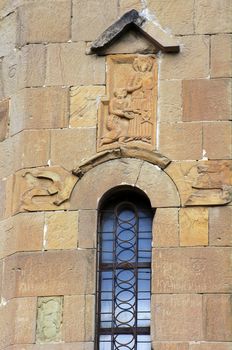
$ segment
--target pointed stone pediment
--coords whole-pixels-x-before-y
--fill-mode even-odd
[[[104,31],[92,44],[90,48],[90,53],[103,54],[107,51],[112,44],[123,35],[128,32],[134,31],[139,33],[154,46],[156,52],[157,51],[169,52],[174,53],[179,52],[179,46],[176,40],[171,36],[164,31],[157,25],[147,18],[135,10],[131,10],[123,15],[123,16]]]

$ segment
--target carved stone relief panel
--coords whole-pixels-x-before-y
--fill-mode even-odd
[[[117,147],[123,144],[129,146],[141,146],[154,150],[156,130],[156,115],[157,93],[157,65],[155,56],[151,55],[112,55],[107,57],[107,96],[101,99],[98,117],[98,131],[97,150],[100,151]]]

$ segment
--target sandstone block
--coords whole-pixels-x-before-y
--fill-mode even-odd
[[[202,80],[197,80],[183,81],[183,121],[225,120],[229,120],[231,117],[231,82],[227,79],[218,79],[206,80],[200,79]]]
[[[68,86],[70,85],[75,86],[80,85],[105,84],[105,58],[91,55],[85,55],[86,46],[85,42],[78,42],[76,43],[54,44],[48,45],[47,50],[47,62],[46,85],[59,85]]]
[[[78,296],[75,295],[71,296],[64,296],[64,306],[63,331],[64,335],[63,335],[65,342],[94,341],[94,324],[95,310],[94,306],[95,302],[95,297],[90,295],[80,295]]]
[[[15,324],[14,341],[13,343],[17,344],[21,344],[34,343],[35,339],[36,321],[36,302],[37,302],[36,298],[32,297],[30,298],[22,298],[14,299],[13,302],[15,302],[16,306],[15,307],[15,318],[14,316]]]
[[[195,6],[195,29],[196,33],[205,34],[222,33],[227,32],[231,32],[232,28],[231,15],[232,15],[231,8],[231,4],[230,0],[221,0],[223,1],[215,0],[214,1],[208,0],[198,0]],[[217,23],[215,23],[215,14],[217,14]]]
[[[93,294],[95,287],[95,270],[94,251],[90,250],[70,250],[68,251],[55,251],[35,253],[19,253],[10,257],[5,260],[5,270],[3,278],[3,288],[2,295],[6,300],[15,296],[19,297],[28,296],[43,296],[60,295],[87,294]]]
[[[71,1],[67,0],[63,1],[61,0],[57,1],[47,0],[41,0],[38,2],[32,3],[28,3],[18,8],[18,37],[17,39],[19,47],[29,43],[54,42],[64,42],[69,40],[71,35],[70,31],[71,21]]]
[[[130,11],[130,10],[134,9],[138,11],[141,11],[143,9],[143,5],[140,0],[120,0],[119,5],[120,16],[121,16],[126,12]]]
[[[179,245],[179,232],[178,213],[178,209],[176,208],[158,208],[155,213],[155,214],[153,222],[153,243],[154,247],[174,247]]]
[[[8,130],[9,108],[9,100],[4,100],[0,102],[0,142],[4,140],[6,138]]]
[[[189,340],[194,340],[194,341],[202,339],[202,330],[203,326],[202,317],[202,295],[187,295],[152,295],[152,315],[154,322],[154,334],[153,336],[155,340]]]
[[[71,343],[63,343],[43,344],[34,344],[14,345],[7,348],[7,350],[94,350],[94,343],[92,342],[73,342]]]
[[[72,35],[72,41],[93,41],[109,26],[117,19],[118,13],[117,1],[115,0],[107,1],[109,0],[86,0],[83,4],[83,1],[79,0],[73,0],[73,12]]]
[[[216,294],[214,295],[204,295],[205,319],[205,336],[206,340],[211,341],[232,341],[232,295],[222,295]]]
[[[153,268],[155,272],[153,278],[153,285],[152,289],[154,293],[229,293],[231,289],[230,286],[232,278],[232,273],[230,260],[231,252],[231,248],[186,248],[185,249],[181,248],[165,249],[154,249],[153,258]]]
[[[78,213],[78,219],[79,217],[78,224],[78,246],[81,248],[94,248],[96,247],[97,227],[97,211],[95,210],[80,210]]]
[[[16,17],[16,13],[11,13],[10,15],[0,21],[1,44],[0,49],[0,57],[6,56],[10,54],[11,50],[12,52],[15,47],[16,41],[16,32],[17,24]]]
[[[189,350],[231,350],[232,346],[232,343],[230,342],[203,342],[201,343],[194,344],[190,344],[190,346]]]
[[[48,297],[39,297],[37,307],[37,316],[36,339],[36,343],[42,343],[57,342],[61,341],[62,337],[61,332],[62,323],[63,305],[63,297],[50,296]]]
[[[46,234],[44,247],[46,250],[51,249],[77,249],[78,223],[78,212],[51,212],[51,213],[45,213]]]
[[[189,343],[177,342],[153,342],[155,350],[189,350]]]
[[[176,122],[181,121],[182,111],[182,90],[181,81],[179,80],[175,80],[171,81],[167,80],[161,80],[159,83],[158,106],[159,104],[159,120],[162,122]]]
[[[0,222],[1,241],[0,252],[0,258],[3,258],[16,252],[23,251],[28,251],[41,250],[42,246],[44,223],[44,214],[24,214],[20,214],[13,217]]]
[[[105,86],[78,86],[71,88],[70,96],[70,127],[95,127],[97,124],[97,110],[100,99],[105,93]]]
[[[7,218],[12,215],[13,188],[13,176],[10,176],[10,177],[0,180],[0,218],[2,219]]]
[[[194,208],[181,208],[179,213],[180,233],[180,246],[201,246],[208,245],[208,208],[200,207]]]
[[[230,159],[232,154],[232,126],[231,122],[225,122],[208,122],[203,124],[203,148],[206,152],[206,156],[210,159]],[[214,146],[217,145],[217,147]]]
[[[0,143],[0,178],[4,178],[7,177],[13,173],[15,165],[15,153],[13,145],[14,145],[14,139],[12,138],[8,138],[6,139]]]
[[[79,129],[56,130],[52,130],[51,135],[51,158],[52,164],[58,164],[69,170],[73,169],[75,165],[85,158],[89,157],[96,153],[96,146],[95,142],[96,138],[96,128],[83,128],[85,129],[77,128]]]
[[[231,77],[232,75],[232,35],[230,34],[220,34],[211,37],[211,72],[210,70],[211,77]]]
[[[183,35],[188,34],[193,34],[194,32],[193,16],[194,12],[194,0],[178,0],[180,1],[173,0],[169,1],[157,0],[148,0],[147,3],[149,9],[153,12],[161,26],[165,29],[170,31],[174,34],[179,34]]]
[[[68,88],[52,87],[47,88],[33,88],[21,90],[11,98],[10,120],[11,118],[10,131],[12,135],[26,129],[35,129],[58,128],[63,128],[68,126]]]
[[[201,159],[202,155],[202,123],[160,123],[159,151],[163,154],[169,158],[173,160],[188,160]]]
[[[231,246],[232,244],[232,207],[226,206],[227,207],[222,206],[224,207],[219,207],[209,208],[209,241],[210,245],[223,246]]]
[[[202,36],[187,36],[185,37],[180,37],[181,47],[181,51],[176,55],[164,55],[161,60],[160,71],[160,80],[167,79],[188,79],[207,78],[209,74],[209,38]]]

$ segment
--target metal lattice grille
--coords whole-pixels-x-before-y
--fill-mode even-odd
[[[110,210],[105,210],[101,211],[101,219],[98,246],[99,262],[98,309],[97,322],[98,326],[97,333],[98,337],[97,344],[97,349],[102,350],[150,350],[150,299],[151,289],[150,285],[151,277],[151,228],[152,216],[151,212],[140,207],[131,202],[121,202]]]

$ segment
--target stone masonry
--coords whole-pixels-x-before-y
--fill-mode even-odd
[[[152,260],[151,333],[153,350],[232,350],[232,102],[232,0],[0,0],[0,350],[94,350],[95,332],[96,254],[97,221],[99,201],[108,190],[125,184],[140,188],[148,195],[152,207],[156,209],[153,224]],[[152,106],[154,132],[150,148],[142,149],[135,143],[132,148],[120,144],[120,136],[115,136],[117,147],[99,147],[99,110],[111,87],[108,67],[109,58],[129,55],[151,56],[157,70]],[[100,52],[91,52],[92,43],[110,26],[129,10],[137,10],[145,22],[137,23],[141,30],[130,29]],[[150,82],[152,73],[148,72],[145,83]]]

